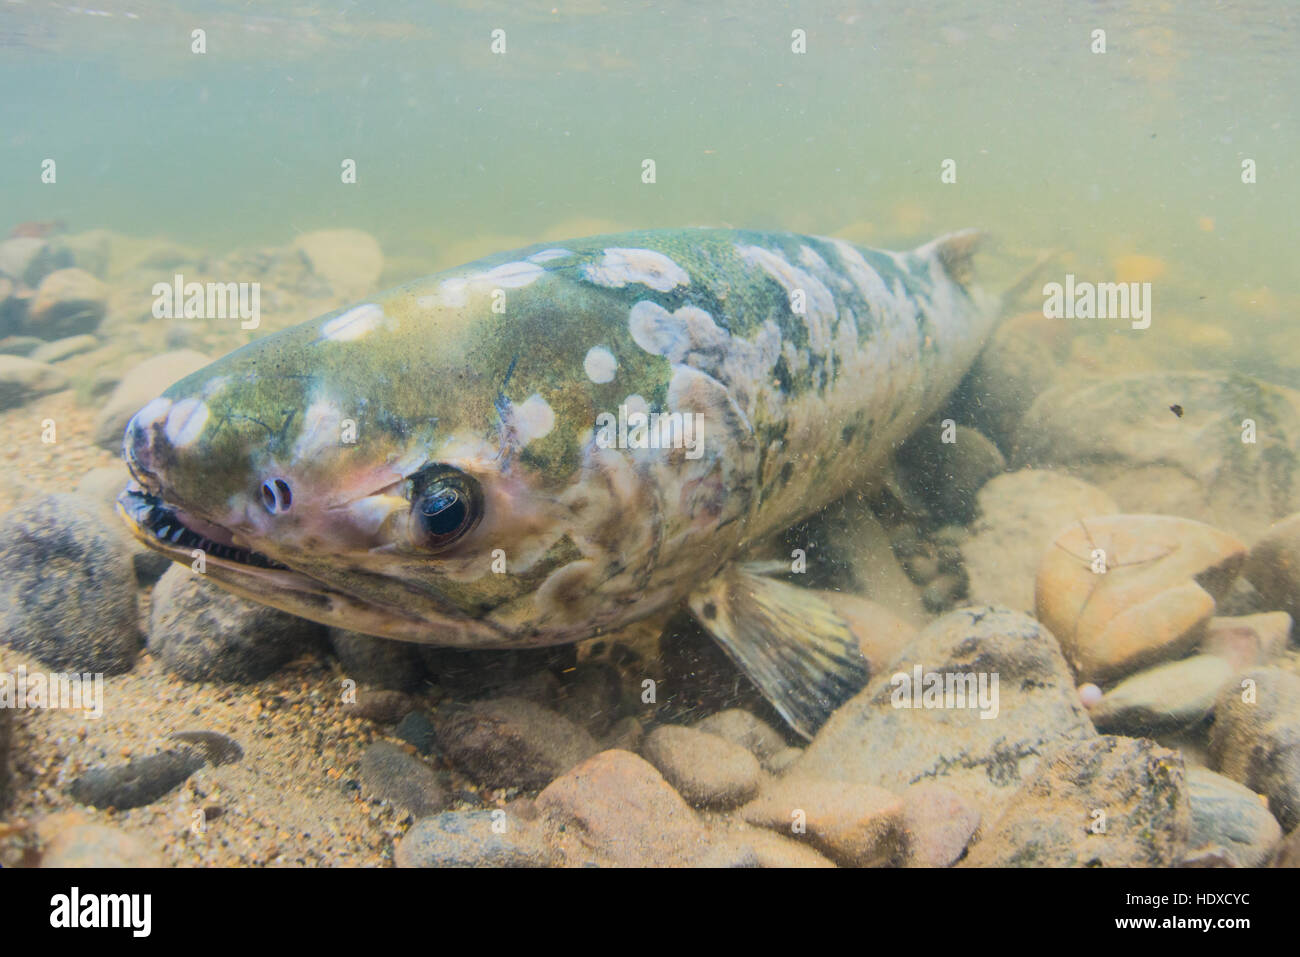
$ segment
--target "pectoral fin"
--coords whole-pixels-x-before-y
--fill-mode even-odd
[[[757,575],[731,565],[690,597],[691,611],[797,733],[810,739],[833,710],[862,688],[869,677],[868,666],[859,649],[858,640],[842,617],[812,591]]]

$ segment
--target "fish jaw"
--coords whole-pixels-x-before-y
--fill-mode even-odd
[[[434,619],[426,613],[414,616],[401,608],[361,598],[336,588],[272,558],[242,546],[229,530],[192,518],[133,483],[116,500],[116,511],[134,538],[143,545],[204,576],[239,596],[327,626],[406,641],[467,648],[518,647],[516,639],[472,618],[449,615]]]

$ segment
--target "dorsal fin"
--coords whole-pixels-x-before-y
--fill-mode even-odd
[[[986,236],[986,232],[976,229],[965,229],[943,235],[917,249],[916,254],[922,256],[935,256],[952,279],[962,285],[967,284],[972,277],[973,271],[972,259]]]

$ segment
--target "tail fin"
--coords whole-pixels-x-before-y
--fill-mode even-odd
[[[963,286],[969,283],[973,275],[973,257],[987,236],[984,231],[976,229],[965,229],[943,235],[917,249],[915,254],[925,257],[933,256],[937,258],[952,279]]]

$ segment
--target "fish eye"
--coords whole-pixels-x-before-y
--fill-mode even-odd
[[[483,503],[481,488],[474,479],[465,473],[447,466],[436,466],[423,472],[413,479],[412,512],[426,548],[443,548],[457,541],[474,528],[482,517]]]

